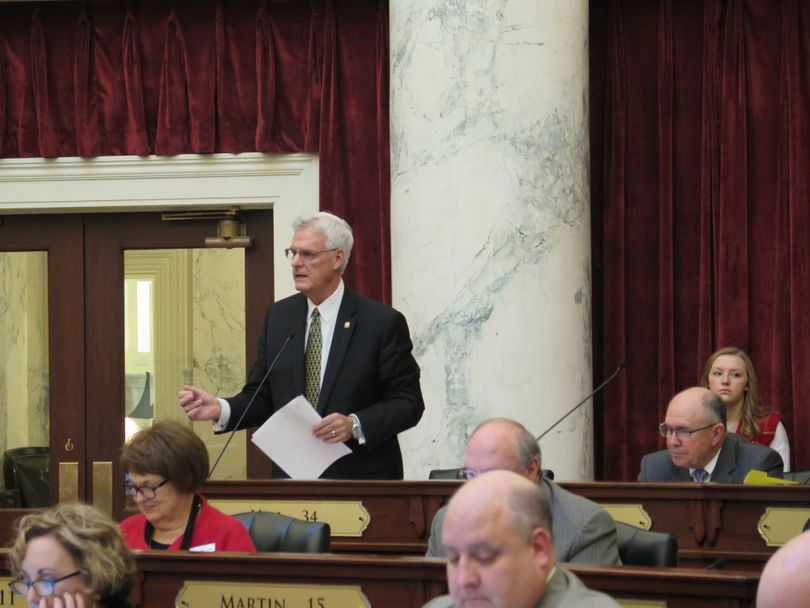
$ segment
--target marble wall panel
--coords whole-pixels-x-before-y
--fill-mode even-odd
[[[391,4],[392,249],[394,305],[407,315],[422,371],[427,410],[422,423],[402,436],[407,478],[425,478],[430,469],[460,465],[468,434],[479,421],[492,416],[514,417],[539,434],[591,389],[591,323],[587,106],[587,4],[581,1],[475,0],[459,3],[435,1]],[[592,478],[592,423],[589,403],[542,441],[545,467],[554,468],[560,479]]]

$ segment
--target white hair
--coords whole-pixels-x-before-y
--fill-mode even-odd
[[[347,267],[354,241],[352,229],[345,220],[331,213],[325,211],[321,211],[312,214],[300,216],[294,220],[292,227],[295,232],[307,226],[312,226],[320,233],[326,237],[326,249],[343,249],[344,253],[343,262],[340,269],[342,275]]]

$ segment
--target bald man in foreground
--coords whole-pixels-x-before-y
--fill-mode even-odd
[[[776,551],[768,561],[762,573],[757,593],[756,604],[758,608],[799,608],[807,606],[810,602],[810,577],[806,576],[810,568],[810,532],[804,532]]]
[[[557,564],[551,528],[551,514],[548,500],[537,484],[514,472],[497,470],[481,474],[462,486],[449,502],[441,533],[443,549],[447,556],[447,574],[450,596],[441,596],[429,602],[424,608],[448,608],[477,605],[507,608],[614,608],[620,605],[607,595],[589,590],[574,574]]]

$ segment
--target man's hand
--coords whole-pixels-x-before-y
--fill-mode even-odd
[[[218,420],[221,415],[221,405],[218,399],[214,396],[206,392],[191,386],[185,386],[178,394],[179,404],[184,410],[189,419],[196,421],[203,420]]]
[[[332,413],[325,417],[317,424],[313,428],[313,434],[319,439],[331,444],[349,441],[352,437],[352,433],[353,421],[351,417],[336,413]]]

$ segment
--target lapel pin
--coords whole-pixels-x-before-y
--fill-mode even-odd
[[[345,329],[349,329],[351,327],[351,323],[350,321],[346,321],[345,323],[344,321],[344,327]]]

